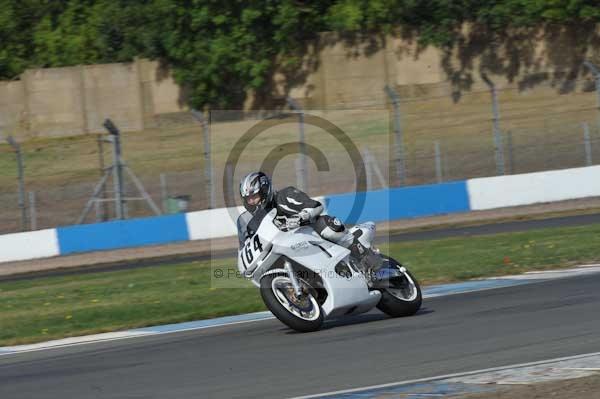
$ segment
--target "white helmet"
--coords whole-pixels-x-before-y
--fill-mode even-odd
[[[247,211],[253,214],[260,208],[264,209],[271,204],[274,196],[272,185],[270,180],[266,174],[262,172],[253,172],[243,177],[240,183],[240,194],[242,198],[243,204]]]

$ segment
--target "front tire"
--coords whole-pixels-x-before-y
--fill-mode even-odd
[[[299,278],[298,280],[303,290],[303,296],[297,297],[294,292],[291,280],[285,273],[279,273],[278,274],[268,275],[261,279],[261,286],[260,290],[263,301],[269,310],[283,323],[289,327],[299,332],[310,332],[319,330],[323,323],[324,318],[322,310],[315,298],[314,291],[307,282]]]
[[[404,268],[403,277],[399,278],[391,279],[387,288],[381,288],[382,298],[376,307],[391,317],[402,317],[414,315],[420,309],[422,302],[422,294],[420,286],[418,282],[410,272]],[[401,269],[402,265],[391,258],[384,256],[384,262],[389,263],[385,266],[392,268]]]

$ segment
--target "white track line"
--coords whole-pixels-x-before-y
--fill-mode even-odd
[[[180,329],[163,331],[148,331],[153,327],[125,331],[62,339],[27,345],[23,345],[8,347],[0,347],[0,357],[8,355],[66,347],[140,337],[145,336],[154,336],[180,332],[227,326],[239,324],[269,320],[273,320],[275,317],[271,315],[270,317],[261,317],[256,319],[244,320],[237,320],[219,323],[189,327],[184,327]],[[585,274],[600,273],[600,265],[584,265],[569,269],[564,269],[533,272],[537,274],[506,276],[477,280],[470,280],[463,283],[472,283],[476,284],[478,281],[493,280],[536,280],[534,282]],[[454,291],[422,295],[425,299],[446,296],[462,294],[472,292],[484,291],[501,288],[505,288],[511,284],[474,289],[458,289]],[[198,321],[198,323],[208,322],[209,324],[211,319]],[[268,312],[257,312],[256,315],[263,314]],[[247,314],[238,316],[240,317],[248,316]],[[159,329],[162,326],[154,326]],[[234,316],[226,316],[229,318]]]
[[[82,345],[96,343],[113,341],[134,338],[163,335],[168,334],[219,327],[255,322],[274,319],[276,317],[272,316],[271,317],[251,320],[234,321],[221,324],[193,327],[167,331],[141,331],[131,332],[125,331],[121,333],[106,333],[94,335],[78,337],[49,341],[30,345],[22,345],[11,347],[0,347],[0,357],[8,355],[39,351],[58,348],[62,348]],[[116,337],[111,334],[118,334]]]
[[[566,357],[526,363],[498,367],[460,373],[450,374],[440,376],[418,379],[394,382],[384,384],[368,386],[350,389],[334,391],[324,393],[295,397],[290,399],[308,399],[319,398],[337,395],[359,393],[364,391],[395,387],[411,384],[435,381],[468,376],[517,368],[541,365],[563,361],[579,359],[596,356],[600,355],[600,351],[595,353],[592,353]]]

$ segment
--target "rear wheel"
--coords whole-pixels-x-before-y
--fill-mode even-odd
[[[384,267],[394,268],[402,272],[402,276],[390,279],[387,287],[381,289],[382,297],[377,306],[380,310],[392,317],[400,317],[413,315],[420,309],[422,302],[422,296],[421,289],[418,282],[410,272],[394,259],[384,256]]]
[[[278,319],[289,327],[300,332],[309,332],[318,330],[321,326],[324,318],[322,310],[316,299],[317,295],[315,291],[305,280],[298,278],[297,279],[302,291],[301,295],[296,295],[290,278],[284,272],[279,274],[267,275],[261,279],[261,295],[264,302],[267,307]]]

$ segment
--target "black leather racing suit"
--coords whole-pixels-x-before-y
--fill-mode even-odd
[[[302,213],[308,218],[306,224],[311,224],[317,233],[321,235],[324,239],[346,246],[351,244],[352,238],[347,236],[345,227],[338,218],[320,214],[323,212],[323,204],[311,198],[305,193],[295,188],[290,186],[276,192],[271,203],[266,205],[265,210],[269,211],[277,207],[277,214],[276,218],[283,221],[287,218],[296,216]],[[239,216],[237,221],[238,235],[240,247],[245,243],[246,238],[254,234],[249,228],[249,224],[252,219],[253,215],[248,212],[245,212]]]

